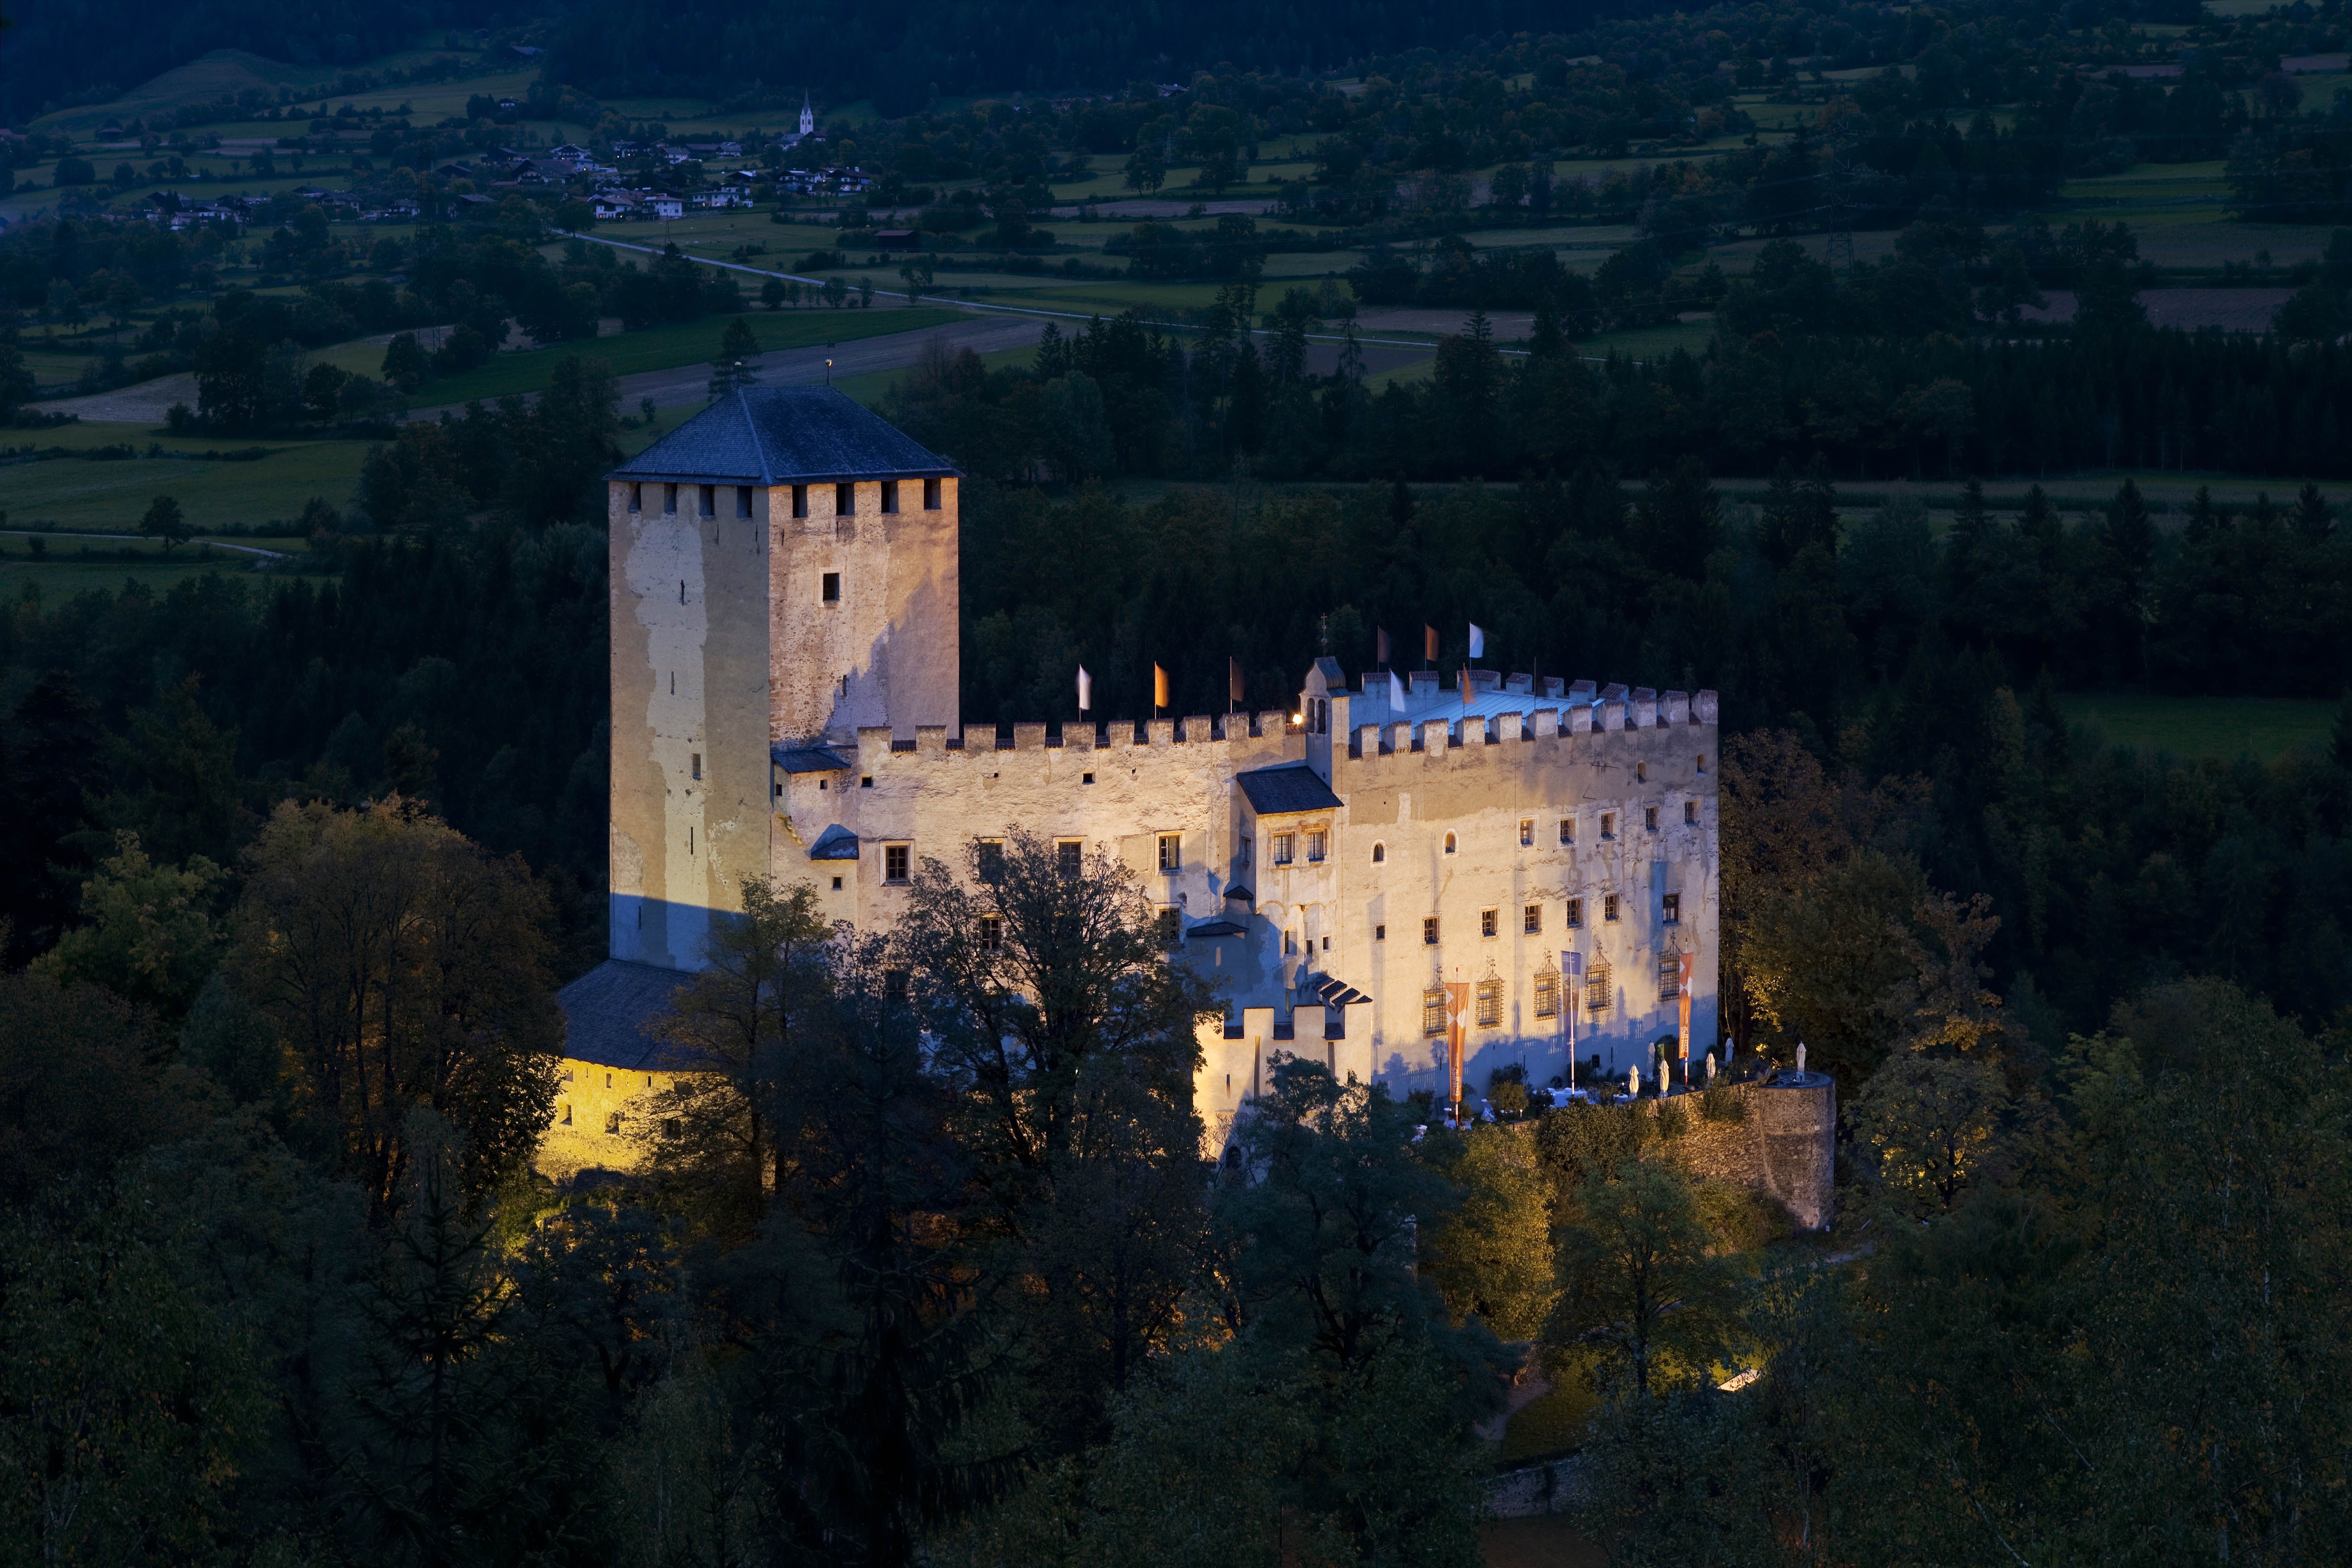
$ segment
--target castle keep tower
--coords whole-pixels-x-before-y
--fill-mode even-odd
[[[739,389],[608,477],[612,694],[610,951],[614,958],[680,970],[698,966],[711,913],[739,910],[740,881],[770,872],[782,824],[778,770],[872,729],[960,728],[957,479],[954,468],[830,387]]]

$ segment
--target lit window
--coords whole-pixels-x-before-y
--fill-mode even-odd
[[[1679,895],[1670,893],[1663,896],[1662,904],[1662,920],[1664,924],[1672,925],[1679,924]]]
[[[1582,900],[1579,898],[1571,898],[1565,900],[1564,909],[1564,924],[1570,929],[1577,929],[1582,927]]]
[[[884,847],[885,880],[890,882],[904,882],[908,879],[909,863],[909,847],[903,845],[890,845]]]
[[[1446,1029],[1446,994],[1442,984],[1433,984],[1424,989],[1423,995],[1423,1028],[1425,1037],[1436,1037],[1444,1035]]]
[[[1542,906],[1538,903],[1531,903],[1523,908],[1523,932],[1527,934],[1539,934],[1542,930]]]
[[[1680,959],[1678,953],[1662,953],[1658,961],[1658,981],[1659,994],[1662,1000],[1673,1000],[1680,995]]]
[[[1619,896],[1613,893],[1603,896],[1603,919],[1605,922],[1615,922],[1619,918]]]
[[[1560,977],[1557,972],[1549,970],[1536,975],[1534,989],[1534,1013],[1538,1018],[1553,1018],[1558,1016],[1559,997],[1559,989]]]
[[[1423,922],[1424,945],[1438,946],[1440,939],[1440,924],[1438,917],[1426,917]]]
[[[982,915],[979,921],[979,939],[981,949],[988,952],[1002,952],[1003,944],[1003,922],[999,915]]]
[[[1519,844],[1523,847],[1531,847],[1534,841],[1534,826],[1533,819],[1522,819],[1519,824]]]
[[[1181,868],[1181,835],[1162,835],[1158,837],[1158,868],[1164,873],[1179,872]]]
[[[1371,851],[1371,861],[1376,864],[1385,863],[1385,843],[1375,843]]]
[[[1611,1006],[1612,991],[1611,965],[1605,960],[1596,959],[1590,971],[1584,987],[1584,1005],[1588,1011],[1598,1012],[1606,1010]]]
[[[1498,910],[1488,909],[1480,912],[1480,929],[1482,938],[1492,938],[1497,936],[1499,928]]]
[[[1644,830],[1654,832],[1659,826],[1658,809],[1655,805],[1644,806]]]
[[[1273,863],[1277,866],[1288,865],[1294,862],[1295,836],[1286,832],[1273,836]]]
[[[1057,871],[1063,879],[1075,880],[1081,875],[1083,868],[1083,842],[1075,840],[1063,840],[1056,843],[1056,857]]]
[[[1684,821],[1685,825],[1696,825],[1698,819],[1697,804],[1694,801],[1685,801],[1684,805]]]
[[[1603,840],[1612,839],[1614,836],[1614,813],[1605,813],[1601,816],[1600,836]]]
[[[1496,1027],[1501,1023],[1501,999],[1502,984],[1499,979],[1490,977],[1478,982],[1475,991],[1476,1022],[1479,1027]]]
[[[1311,863],[1319,863],[1327,858],[1328,834],[1325,829],[1310,829],[1306,835],[1307,859]]]

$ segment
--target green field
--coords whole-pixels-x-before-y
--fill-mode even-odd
[[[257,559],[232,552],[208,549],[197,542],[166,552],[158,545],[138,544],[141,559],[135,562],[79,558],[69,537],[47,535],[46,555],[36,558],[22,536],[0,535],[0,604],[15,603],[31,592],[45,605],[54,606],[89,592],[112,593],[133,582],[161,593],[177,583],[211,573],[250,574]],[[301,541],[260,541],[262,547],[301,553],[306,550]],[[95,547],[111,552],[126,547],[121,542],[107,542]]]
[[[2095,725],[2105,744],[2163,752],[2185,758],[2210,757],[2230,760],[2249,754],[2266,762],[2305,743],[2325,743],[2330,735],[2338,711],[2337,704],[2325,700],[2257,697],[2222,698],[2077,694],[2060,698],[2060,708],[2071,723]]]
[[[435,407],[530,393],[545,386],[553,364],[566,356],[604,360],[618,376],[707,362],[714,357],[725,325],[718,317],[521,353],[501,354],[473,372],[427,383],[412,400],[412,406]],[[962,312],[948,309],[886,304],[879,300],[868,309],[754,310],[745,317],[758,332],[763,352],[817,347],[901,331],[922,330],[965,319]]]
[[[9,467],[5,486],[8,527],[89,531],[132,531],[156,495],[172,495],[197,531],[296,518],[310,497],[321,496],[340,506],[349,499],[368,444],[358,441],[262,442],[270,455],[253,461],[214,461],[136,458],[112,461],[63,458]],[[158,436],[145,426],[84,423],[40,433],[40,445],[87,447],[128,441],[143,452],[152,442],[183,453],[245,444],[220,438],[199,441]],[[260,541],[267,549],[299,548]]]

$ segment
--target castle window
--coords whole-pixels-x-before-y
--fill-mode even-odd
[[[630,484],[627,510],[633,514],[639,514],[642,510],[642,495],[643,486],[641,482]]]
[[[898,486],[896,480],[887,480],[880,483],[880,510],[887,515],[898,513]]]
[[[1523,932],[1527,934],[1539,934],[1542,930],[1542,907],[1540,903],[1532,903],[1525,906],[1523,911]]]
[[[890,845],[884,847],[885,881],[894,883],[903,883],[908,880],[910,854],[908,845]]]
[[[604,1074],[604,1087],[608,1091],[614,1088],[613,1075],[609,1071]]]
[[[1475,993],[1476,1022],[1479,1027],[1496,1027],[1501,1023],[1501,999],[1502,984],[1499,979],[1491,976],[1477,983]]]
[[[607,1135],[618,1135],[622,1130],[622,1114],[618,1110],[607,1113],[604,1130]]]
[[[1373,941],[1378,942],[1385,942],[1385,926],[1383,922],[1373,927]]]
[[[735,488],[736,504],[735,516],[740,520],[749,520],[752,515],[752,491],[751,488],[740,486]]]
[[[1083,842],[1078,840],[1061,840],[1056,843],[1056,858],[1058,873],[1063,879],[1075,880],[1081,875],[1083,868]]]
[[[1535,979],[1533,1002],[1535,1016],[1539,1018],[1553,1018],[1558,1016],[1559,976],[1556,972],[1548,970],[1538,974]]]
[[[844,879],[841,876],[835,876],[831,879],[831,889],[836,891],[843,890]]]
[[[836,517],[855,516],[855,483],[835,483],[835,513]]]
[[[1326,829],[1317,828],[1308,830],[1306,835],[1307,859],[1311,863],[1318,863],[1326,859],[1328,845],[1328,833]]]
[[[1440,945],[1440,925],[1439,917],[1425,917],[1423,922],[1423,930],[1424,945],[1433,946]]]
[[[1559,825],[1559,844],[1565,846],[1572,846],[1574,842],[1574,824],[1572,818],[1561,818]]]
[[[1680,957],[1678,953],[1668,952],[1660,954],[1657,970],[1659,994],[1662,1001],[1676,999],[1680,994]]]
[[[666,483],[664,487],[664,515],[674,516],[677,510],[677,485],[674,483]]]
[[[1272,836],[1273,863],[1278,867],[1292,864],[1294,860],[1295,836],[1286,832]]]
[[[1615,922],[1619,918],[1619,895],[1612,893],[1603,896],[1603,922]]]
[[[691,777],[698,782],[702,777],[702,755],[698,753],[691,753],[690,760]]]
[[[1646,783],[1646,763],[1636,763],[1636,783]]]
[[[1644,806],[1644,830],[1654,832],[1659,827],[1658,808],[1654,805]]]
[[[806,519],[809,515],[809,487],[804,484],[797,484],[791,487],[792,495],[791,514],[794,519]]]
[[[1706,772],[1706,759],[1705,753],[1698,753],[1696,759],[1696,773],[1704,775]]]
[[[1696,802],[1686,800],[1684,804],[1684,821],[1685,825],[1696,825],[1698,819]]]
[[[1570,929],[1577,929],[1582,927],[1582,900],[1579,898],[1570,898],[1565,900],[1564,909],[1564,924]]]
[[[862,775],[860,779],[860,788],[865,789],[870,789],[874,787],[874,779],[872,775]]]
[[[1493,909],[1486,909],[1480,911],[1480,931],[1482,938],[1493,938],[1497,935],[1499,927],[1498,911]]]
[[[1663,896],[1662,904],[1662,922],[1672,926],[1679,923],[1679,894],[1669,893]]]
[[[716,516],[716,485],[706,484],[699,487],[699,515],[706,518]]]
[[[1002,841],[982,840],[975,847],[975,868],[978,879],[983,883],[993,884],[1003,879],[1004,863],[1003,847]]]
[[[1095,782],[1095,775],[1092,772],[1083,773],[1081,782],[1083,785],[1092,785]]]
[[[1611,966],[1605,959],[1594,959],[1584,986],[1584,1005],[1590,1012],[1605,1011],[1611,1005],[1612,991]]]
[[[1534,827],[1533,819],[1521,819],[1519,826],[1519,843],[1521,847],[1531,847],[1534,841]]]
[[[676,1117],[664,1118],[661,1124],[663,1138],[674,1141],[682,1134],[682,1120]]]
[[[570,1126],[573,1124],[572,1109],[569,1102],[565,1102],[561,1109],[560,1125]]]
[[[1385,863],[1385,843],[1375,843],[1372,847],[1370,859],[1375,864]]]
[[[926,510],[938,510],[942,509],[942,481],[936,478],[924,479],[923,506]]]
[[[999,915],[984,915],[980,918],[978,928],[979,942],[982,951],[988,952],[1001,952],[1003,944],[1003,922]]]
[[[1456,852],[1456,840],[1454,833],[1449,832],[1444,836],[1443,847],[1444,853],[1450,855]]]
[[[1157,841],[1159,871],[1165,873],[1174,873],[1181,870],[1181,835],[1160,835]]]
[[[1423,1030],[1424,1037],[1434,1037],[1444,1034],[1446,1027],[1446,994],[1442,984],[1433,984],[1425,988],[1423,994]]]
[[[1614,839],[1614,813],[1603,813],[1601,817],[1600,837],[1605,840]]]
[[[1298,951],[1298,939],[1295,931],[1286,930],[1284,933],[1283,951],[1286,955],[1296,954]]]
[[[837,603],[841,600],[841,573],[824,573],[821,578],[821,601],[827,604]]]

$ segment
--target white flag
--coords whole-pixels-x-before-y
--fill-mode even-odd
[[[1077,670],[1076,679],[1077,706],[1082,712],[1091,710],[1091,677],[1084,667],[1080,666]]]
[[[1407,699],[1405,683],[1398,673],[1391,669],[1390,673],[1390,705],[1392,711],[1401,714],[1406,710]]]
[[[1484,656],[1485,632],[1476,624],[1471,623],[1468,629],[1469,644],[1469,658],[1475,658]]]

